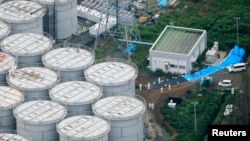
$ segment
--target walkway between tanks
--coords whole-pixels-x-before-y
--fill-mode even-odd
[[[191,74],[187,74],[183,76],[187,81],[189,81],[193,82],[201,78],[202,77],[208,76],[227,67],[233,64],[239,63],[243,62],[243,59],[242,59],[245,53],[245,50],[243,48],[239,48],[238,45],[235,45],[233,49],[232,49],[228,55],[219,65],[215,66],[209,66],[206,68],[200,70],[196,72]]]

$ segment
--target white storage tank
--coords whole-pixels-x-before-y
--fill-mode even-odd
[[[51,50],[42,56],[42,61],[45,67],[52,69],[59,72],[61,80],[62,79],[64,79],[78,77],[84,77],[84,69],[85,69],[90,66],[94,63],[95,57],[93,50],[87,47],[82,48],[72,47],[71,47],[66,46],[62,48],[58,48]]]
[[[0,141],[31,141],[31,139],[23,136],[21,135],[19,135],[15,133],[1,133],[1,130],[0,132]]]
[[[94,116],[84,115],[80,115],[82,116],[75,116],[67,118],[63,120],[59,123],[57,125],[57,131],[59,134],[59,141],[109,141],[108,138],[108,134],[110,130],[110,122],[102,118],[101,118]]]
[[[2,40],[1,45],[2,51],[10,54],[16,57],[17,59],[18,64],[27,64],[38,63],[42,63],[42,55],[52,48],[52,42],[50,37],[45,35],[47,34],[46,33],[42,34],[36,33],[32,33],[29,32],[25,33],[18,33],[11,35],[7,37]]]
[[[50,34],[53,38],[54,39],[64,39],[70,37],[77,32],[78,21],[77,18],[77,0],[32,0],[38,3],[43,4],[46,8],[46,13],[43,20],[44,20],[44,31]]]
[[[10,32],[10,25],[2,21],[0,21],[0,41],[7,36],[8,36],[8,35]]]
[[[19,31],[34,30],[43,31],[43,17],[45,13],[45,10],[42,5],[39,4],[31,1],[18,0],[20,1],[11,1],[5,2],[0,4],[0,20],[5,22],[10,23],[11,27],[11,31],[12,31],[21,30]]]
[[[137,66],[133,63],[125,60],[116,58],[116,59],[112,58],[108,58],[106,59],[96,60],[94,64],[85,70],[84,73],[86,80],[95,84],[99,85],[103,87],[103,94],[104,96],[111,95],[121,95],[121,94],[125,96],[134,96],[135,94],[135,80],[138,74],[138,70]]]
[[[32,140],[33,141],[57,141],[59,140],[59,136],[56,130],[56,123],[61,120],[62,120],[66,117],[67,111],[66,107],[58,103],[52,101],[44,100],[34,100],[36,101],[32,101],[26,102],[18,106],[14,109],[14,115],[16,119],[17,125],[17,134],[20,133],[24,133],[30,136]]]
[[[76,113],[82,111],[92,111],[92,107],[91,109],[92,103],[93,103],[101,98],[102,94],[102,88],[99,86],[86,81],[67,81],[69,82],[64,82],[57,85],[49,90],[49,94],[51,99],[66,106],[67,106],[68,112],[69,113]]]
[[[94,115],[102,118],[110,120],[111,125],[111,129],[109,133],[109,141],[143,141],[144,133],[143,128],[144,130],[144,120],[143,122],[144,114],[146,107],[145,101],[143,98],[136,95],[135,97],[127,96],[111,96],[103,98],[93,104],[92,109]]]
[[[16,130],[16,120],[14,116],[13,115],[13,107],[17,105],[22,103],[24,100],[24,94],[20,91],[11,87],[7,86],[0,86],[0,129],[11,130]]]
[[[18,68],[13,74],[7,75],[7,82],[10,86],[23,91],[25,95],[25,98],[30,99],[34,98],[35,97],[49,97],[49,89],[56,85],[59,81],[59,75],[54,71],[50,69],[42,67],[26,67],[22,68]]]
[[[0,82],[6,82],[6,75],[11,68],[12,70],[12,68],[16,63],[16,61],[14,57],[4,52],[0,52]]]

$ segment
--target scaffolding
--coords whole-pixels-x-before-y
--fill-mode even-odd
[[[102,0],[101,3],[102,3],[102,7],[100,12],[102,13],[97,27],[98,27],[95,42],[94,48],[95,50],[105,45],[108,39],[113,38],[115,42],[117,45],[118,49],[120,49],[123,51],[127,48],[129,47],[133,40],[134,41],[141,41],[139,31],[136,24],[136,20],[133,11],[131,11],[131,4],[132,6],[131,0]],[[114,26],[110,26],[110,17],[114,18],[115,20]],[[131,53],[127,54],[124,54],[128,56],[128,60],[130,60],[130,57]],[[105,14],[105,17],[103,16],[102,15]]]

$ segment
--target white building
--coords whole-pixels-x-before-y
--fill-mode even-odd
[[[207,35],[206,30],[197,29],[180,27],[174,26],[166,26],[162,32],[152,46],[149,51],[149,62],[150,66],[149,67],[151,71],[155,71],[159,69],[167,73],[167,72],[182,73],[182,74],[186,73],[190,73],[193,68],[193,65],[196,61],[199,55],[204,51],[207,46]]]

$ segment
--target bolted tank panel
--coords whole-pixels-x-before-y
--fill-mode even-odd
[[[10,25],[7,24],[7,23],[0,21],[0,41],[7,36],[8,36],[8,35],[10,32]]]
[[[16,134],[4,133],[0,133],[0,141],[32,141],[20,135]]]
[[[67,109],[62,105],[56,102],[44,100],[35,100],[37,101],[32,101],[26,102],[20,105],[14,109],[14,115],[16,119],[17,125],[17,133],[24,133],[30,136],[33,141],[57,141],[59,140],[59,136],[56,130],[56,123],[61,120],[65,118],[67,113]]]
[[[11,31],[19,30],[24,31],[32,29],[33,30],[43,31],[43,19],[42,19],[45,13],[45,9],[40,4],[30,1],[25,1],[22,0],[18,1],[11,1],[5,2],[0,4],[0,20],[10,23],[11,27]]]
[[[9,36],[2,40],[1,45],[2,50],[5,52],[17,57],[17,60],[18,64],[25,64],[38,63],[42,63],[42,61],[41,56],[45,53],[52,48],[52,42],[50,38],[44,35],[42,35],[38,33],[18,33]]]
[[[89,82],[83,81],[67,81],[69,82],[64,82],[57,85],[49,90],[49,93],[50,97],[52,100],[67,106],[68,112],[69,113],[75,113],[81,111],[90,111],[92,110],[91,106],[93,102],[97,101],[102,95],[102,89],[101,87],[96,85]]]
[[[67,38],[71,36],[75,33],[77,32],[77,27],[78,23],[77,16],[77,0],[57,0],[59,1],[51,0],[32,0],[44,5],[46,5],[45,6],[47,10],[44,20],[44,31],[48,32],[54,39],[63,39]],[[56,20],[50,20],[54,18]]]
[[[58,74],[54,71],[50,69],[42,67],[23,67],[25,68],[20,68],[16,70],[13,74],[7,75],[7,82],[10,86],[23,91],[25,95],[26,98],[39,97],[48,97],[49,95],[49,89],[54,86],[59,82],[59,78]]]
[[[134,96],[135,94],[135,79],[137,76],[138,71],[136,65],[131,62],[126,61],[121,59],[104,59],[102,60],[96,60],[94,65],[91,66],[84,71],[85,78],[89,81],[96,84],[101,85],[103,88],[103,95],[106,96],[109,94],[118,95],[122,94],[125,96]]]
[[[58,71],[60,75],[60,78],[64,79],[76,77],[84,77],[84,69],[90,66],[94,63],[94,54],[92,50],[87,48],[84,49],[71,47],[66,47],[62,48],[57,48],[53,50],[51,50],[42,56],[42,61],[44,65],[48,68]]]
[[[81,116],[75,116],[67,118],[63,120],[57,124],[57,133],[58,131],[60,137],[60,141],[81,141],[85,140],[90,141],[109,141],[108,138],[108,133],[110,130],[110,122],[101,118],[94,116],[83,115]]]
[[[96,116],[101,117],[105,119],[109,119],[111,123],[111,129],[109,133],[109,141],[143,141],[143,120],[145,109],[146,109],[145,104],[145,100],[142,98],[138,96],[136,99],[136,97],[124,96],[111,96],[101,99],[93,104],[92,109],[93,112]]]
[[[0,129],[16,130],[16,120],[14,116],[13,115],[13,107],[23,102],[24,100],[24,94],[20,91],[11,87],[7,86],[0,86]]]
[[[0,52],[0,82],[6,82],[6,75],[11,68],[16,64],[16,61],[14,57],[6,53],[2,52]]]

